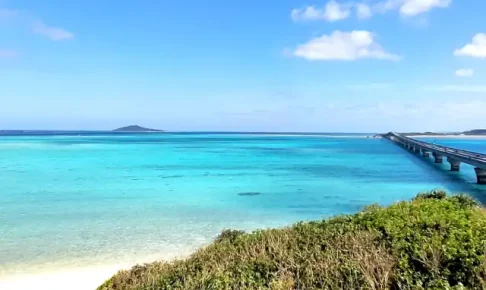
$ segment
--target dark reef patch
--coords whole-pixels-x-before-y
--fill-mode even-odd
[[[243,196],[257,196],[263,194],[259,192],[241,192],[236,195]]]

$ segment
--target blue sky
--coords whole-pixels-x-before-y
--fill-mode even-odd
[[[56,1],[0,0],[0,127],[8,129],[107,129],[130,124],[174,130],[369,132],[391,131],[460,130],[486,127],[486,0],[416,0],[300,1],[222,0],[114,1],[110,0]]]

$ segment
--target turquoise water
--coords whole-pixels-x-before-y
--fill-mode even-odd
[[[370,203],[388,204],[394,201],[412,198],[418,192],[439,187],[455,192],[467,192],[482,202],[486,202],[486,187],[476,186],[474,171],[464,164],[460,173],[448,172],[448,164],[438,165],[410,153],[386,140],[369,138],[358,135],[300,135],[296,136],[245,134],[120,134],[80,133],[30,136],[0,136],[0,276],[84,265],[119,263],[127,261],[143,262],[187,253],[211,241],[222,229],[229,228],[249,230],[260,228],[284,226],[300,220],[312,220],[342,213],[354,213]],[[457,140],[437,139],[437,143],[486,153],[486,140]]]

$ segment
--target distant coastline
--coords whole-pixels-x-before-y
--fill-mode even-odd
[[[431,132],[427,132],[419,133],[421,132],[402,133],[403,135],[410,136],[486,136],[486,129],[472,129],[474,130],[470,130],[461,132],[447,132],[443,133]]]
[[[475,139],[486,139],[486,129],[475,129],[461,132],[408,132],[400,133],[403,135],[413,138],[452,138]],[[386,134],[379,134],[373,137],[381,137]]]

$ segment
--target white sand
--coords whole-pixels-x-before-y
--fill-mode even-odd
[[[0,275],[0,290],[34,290],[39,289],[44,290],[94,290],[104,282],[110,278],[120,270],[130,269],[137,264],[149,263],[155,261],[171,261],[175,259],[183,259],[193,253],[195,249],[188,248],[186,249],[162,254],[156,254],[144,257],[134,257],[126,258],[121,262],[116,264],[72,265],[63,268],[58,266],[30,273],[8,274]]]
[[[91,290],[95,289],[120,270],[130,268],[126,265],[113,265],[111,266],[106,266],[79,268],[56,271],[57,272],[44,272],[31,274],[11,275],[13,276],[0,277],[0,290],[32,290],[36,289],[57,290],[64,290],[68,289],[73,290]]]

